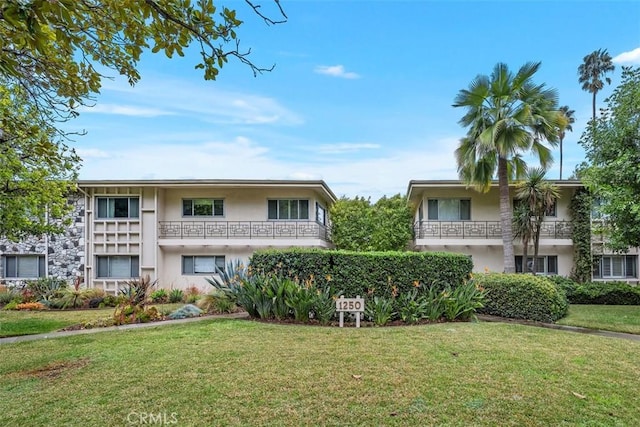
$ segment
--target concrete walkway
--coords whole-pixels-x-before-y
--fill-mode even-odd
[[[484,315],[477,315],[478,319],[482,321],[491,322],[511,323],[529,326],[539,327],[583,334],[630,340],[635,341],[640,341],[640,335],[625,333],[591,329],[587,328],[539,322],[516,319],[504,318],[496,316]]]
[[[220,315],[211,315],[173,320],[169,320],[145,323],[139,323],[108,327],[99,327],[95,328],[65,331],[56,331],[42,334],[26,335],[12,337],[0,338],[0,345],[45,339],[50,339],[62,337],[89,334],[110,331],[137,329],[145,328],[196,322],[205,320],[218,319],[240,319],[249,317],[246,312]]]

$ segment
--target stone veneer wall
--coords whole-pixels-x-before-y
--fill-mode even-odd
[[[71,282],[75,277],[83,276],[85,263],[85,198],[80,195],[72,197],[69,201],[74,207],[71,213],[72,221],[63,234],[36,237],[32,237],[22,242],[16,242],[0,239],[0,255],[46,255],[47,276],[65,279]],[[23,285],[22,280],[4,278],[4,262],[0,269],[0,281],[8,285]]]

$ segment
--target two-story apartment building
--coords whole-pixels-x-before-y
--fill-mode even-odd
[[[58,237],[46,236],[19,243],[4,242],[0,245],[3,279],[8,282],[26,280],[49,275],[71,279],[75,276],[83,276],[86,285],[114,293],[129,278],[148,275],[159,282],[161,288],[208,287],[204,278],[214,274],[216,266],[222,268],[231,259],[247,260],[256,249],[275,247],[331,247],[328,210],[336,198],[324,181],[214,180],[131,180],[103,181],[79,181],[79,193],[75,202],[73,233]]]
[[[499,193],[497,183],[493,184],[487,193],[481,193],[457,180],[416,180],[409,183],[407,194],[415,209],[415,233],[413,245],[416,250],[443,251],[463,253],[472,257],[475,271],[503,271],[503,249],[499,211]],[[574,250],[569,206],[574,193],[584,186],[578,181],[555,181],[554,185],[558,187],[560,196],[545,218],[542,226],[537,264],[537,274],[549,274],[570,275],[574,265]],[[592,251],[594,256],[593,280],[622,280],[632,282],[638,282],[638,248],[631,249],[627,254],[615,254],[607,250],[600,237],[593,235]],[[514,239],[517,271],[522,269],[523,246],[520,239]],[[533,257],[533,248],[529,247],[528,257]]]

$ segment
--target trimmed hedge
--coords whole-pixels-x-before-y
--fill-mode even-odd
[[[544,322],[553,322],[567,315],[568,303],[563,291],[545,277],[526,274],[513,274],[489,273],[474,275],[476,285],[486,289],[485,306],[478,311],[482,313],[504,317]]]
[[[614,305],[640,305],[640,287],[631,285],[624,282],[590,282],[583,284],[579,284],[570,279],[558,276],[552,278],[556,285],[565,291],[569,303],[574,304],[591,304]]]
[[[417,281],[429,286],[443,288],[448,285],[454,288],[470,277],[473,266],[471,259],[465,255],[440,252],[366,252],[336,251],[313,249],[287,249],[285,250],[261,250],[254,253],[249,261],[252,271],[261,273],[276,272],[288,277],[304,280],[312,278],[318,288],[324,289],[328,286],[346,297],[365,296],[374,296],[389,297],[395,292],[398,296],[411,290]]]

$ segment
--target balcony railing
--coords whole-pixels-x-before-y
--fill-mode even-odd
[[[415,239],[499,239],[503,236],[500,221],[424,221],[414,224]],[[540,236],[541,238],[564,239],[571,239],[571,224],[567,221],[545,221],[542,225]]]
[[[319,239],[329,242],[331,238],[330,233],[330,228],[317,222],[297,221],[286,222],[280,221],[271,221],[267,222],[259,221],[159,221],[159,238],[190,239],[198,238],[203,239],[262,239],[268,238],[277,239]]]

